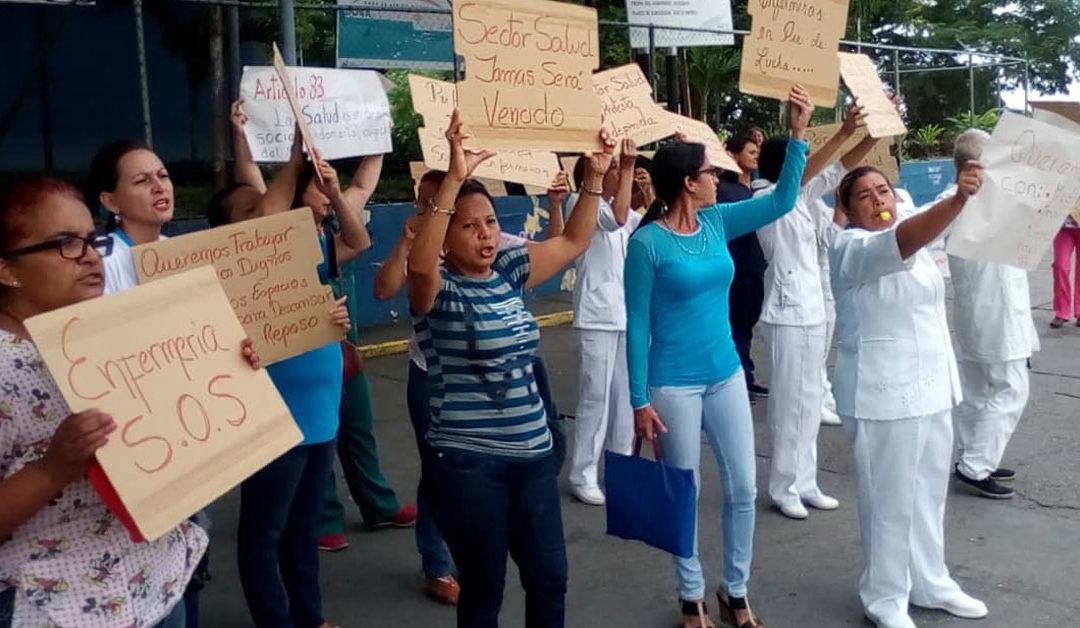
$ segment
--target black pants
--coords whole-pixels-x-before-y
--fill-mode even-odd
[[[764,284],[763,277],[751,275],[737,275],[731,285],[729,296],[729,318],[734,342],[749,386],[754,383],[754,364],[750,356],[754,328],[760,316],[764,298]]]

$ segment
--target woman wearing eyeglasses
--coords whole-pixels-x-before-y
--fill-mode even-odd
[[[187,521],[153,543],[134,542],[95,492],[84,472],[95,451],[116,433],[114,418],[96,409],[72,414],[23,324],[30,317],[101,296],[106,281],[102,257],[111,253],[111,236],[96,236],[94,223],[80,193],[68,182],[37,177],[22,180],[0,195],[0,385],[0,626],[68,626],[91,627],[155,626],[184,627],[184,606],[179,599],[207,545],[207,535],[196,525]],[[123,577],[89,578],[105,562],[110,574],[128,574]],[[259,362],[248,340],[241,349],[255,368]]]
[[[629,242],[625,271],[625,288],[627,308],[627,348],[631,397],[638,435],[650,440],[660,437],[666,463],[693,470],[700,486],[701,431],[705,432],[719,464],[723,494],[722,520],[724,567],[721,587],[717,592],[722,620],[739,628],[762,626],[746,602],[754,532],[755,466],[753,430],[746,382],[728,321],[728,293],[734,269],[726,241],[763,227],[793,209],[806,162],[807,143],[803,140],[813,107],[805,90],[796,85],[789,96],[791,134],[781,175],[773,194],[736,203],[716,204],[717,173],[700,143],[678,143],[662,146],[653,159],[653,179],[658,198]],[[682,602],[683,627],[694,628],[714,625],[704,616],[705,578],[696,552],[692,558],[675,558],[678,593]]]
[[[534,375],[533,356],[539,341],[538,325],[523,304],[523,290],[537,285],[557,274],[587,248],[595,228],[601,180],[612,159],[613,143],[604,141],[605,151],[591,155],[582,196],[562,235],[525,247],[498,250],[499,225],[491,199],[483,185],[468,179],[474,168],[492,153],[472,154],[462,149],[461,121],[455,110],[447,132],[451,162],[430,211],[423,216],[408,258],[407,282],[414,326],[427,363],[431,413],[422,477],[437,522],[459,570],[461,590],[457,612],[459,626],[471,628],[497,627],[508,552],[518,565],[526,595],[526,625],[535,628],[564,626],[567,567],[552,437]],[[445,249],[444,265],[440,268],[440,253]]]

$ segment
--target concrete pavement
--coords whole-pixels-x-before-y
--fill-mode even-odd
[[[986,601],[991,615],[978,623],[952,618],[940,612],[913,611],[918,626],[1046,627],[1080,626],[1080,433],[1077,409],[1080,397],[1080,328],[1071,324],[1060,330],[1050,330],[1050,275],[1048,262],[1031,278],[1035,320],[1044,348],[1033,360],[1031,401],[1002,464],[1018,470],[1016,499],[1000,502],[979,498],[954,485],[948,501],[946,552],[952,572],[968,592]],[[789,521],[770,508],[765,491],[769,452],[763,402],[756,405],[759,499],[751,602],[768,627],[870,626],[861,613],[855,588],[860,561],[850,446],[840,428],[823,426],[819,443],[820,485],[842,502],[840,510],[827,513],[812,511],[809,521]],[[678,624],[671,558],[660,551],[604,535],[604,509],[582,505],[570,499],[563,475],[563,514],[570,566],[567,626],[669,627]],[[454,625],[454,610],[426,599],[412,530],[364,531],[355,507],[348,510],[350,548],[337,554],[321,554],[326,620],[347,628],[366,626],[422,627]],[[405,405],[406,356],[398,355],[367,360],[366,369],[371,380],[377,418],[376,428],[383,468],[404,501],[413,501],[419,465]],[[215,578],[202,596],[202,625],[211,628],[251,625],[236,576],[235,545],[238,491],[221,498],[214,508],[211,567]],[[543,329],[542,351],[552,375],[555,397],[563,412],[574,413],[578,362],[572,329],[565,326]],[[719,484],[711,456],[703,455],[703,487],[700,508],[700,543],[710,591],[717,586],[720,567]],[[511,562],[501,625],[522,627],[524,598]],[[559,302],[538,305],[542,311],[558,310]],[[761,379],[768,381],[767,365],[762,364]],[[715,620],[715,599],[709,605]]]

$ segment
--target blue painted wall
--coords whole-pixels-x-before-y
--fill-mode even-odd
[[[364,254],[354,266],[364,302],[360,306],[360,325],[365,326],[389,323],[408,316],[408,308],[404,293],[389,301],[376,301],[371,291],[378,268],[391,252],[401,232],[404,220],[416,211],[412,202],[371,206],[371,219],[368,226],[373,242],[372,250]],[[536,240],[543,240],[543,229],[547,227],[546,210],[546,197],[508,196],[496,199],[496,210],[503,230]],[[955,172],[951,161],[908,162],[902,165],[900,185],[909,191],[917,204],[921,205],[931,201],[954,180]],[[530,296],[550,295],[559,292],[563,279],[570,283],[571,279],[565,272],[531,291]],[[185,220],[169,224],[167,231],[171,236],[205,228],[205,222],[200,220]]]

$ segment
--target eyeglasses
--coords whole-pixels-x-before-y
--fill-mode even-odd
[[[62,258],[72,260],[82,260],[86,255],[89,247],[93,247],[101,257],[106,257],[111,254],[113,246],[113,237],[108,235],[85,237],[69,235],[57,239],[36,244],[3,253],[0,257],[9,258],[53,249],[57,250]]]
[[[717,180],[721,179],[722,169],[718,167],[710,167],[708,168],[704,168],[698,171],[699,176],[706,173],[710,175]]]

